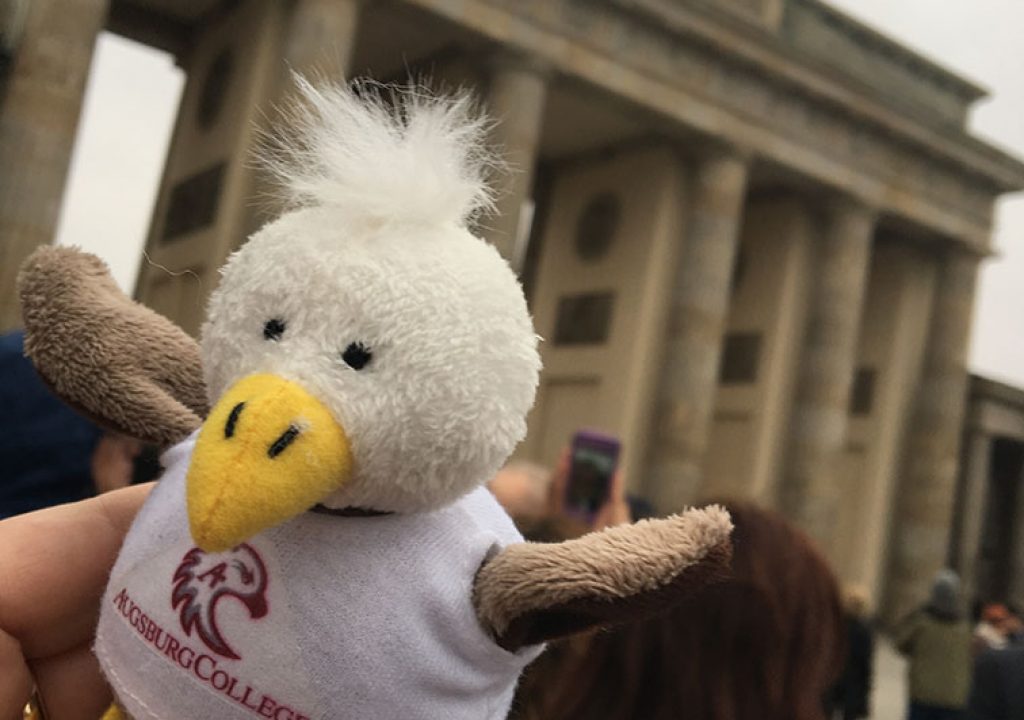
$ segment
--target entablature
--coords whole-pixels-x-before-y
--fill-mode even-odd
[[[805,53],[784,47],[774,30],[708,10],[708,2],[685,3],[673,0],[407,0],[498,42],[540,57],[556,72],[589,83],[692,133],[750,149],[753,153],[935,232],[954,238],[982,252],[987,246],[994,200],[1000,193],[1024,188],[1024,164],[946,123],[929,126],[892,109],[831,69],[807,62]]]

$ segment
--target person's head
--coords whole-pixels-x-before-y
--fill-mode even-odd
[[[863,618],[867,615],[870,601],[869,594],[866,588],[861,585],[854,584],[846,587],[844,591],[844,603],[846,611],[849,615],[859,618]]]
[[[1004,604],[998,603],[991,603],[984,606],[982,613],[982,620],[994,626],[999,626],[1006,622],[1010,615],[1008,608]]]
[[[818,720],[823,718],[823,698],[841,669],[846,631],[837,584],[825,561],[805,535],[776,514],[741,502],[726,504],[735,524],[732,578],[702,590],[666,615],[592,637],[586,651],[566,660],[563,673],[553,675],[545,688],[538,690],[537,717],[624,719],[629,718],[707,720]]]
[[[934,579],[927,609],[934,615],[944,619],[957,619],[960,615],[960,583],[958,575],[950,569],[943,569],[937,573]]]

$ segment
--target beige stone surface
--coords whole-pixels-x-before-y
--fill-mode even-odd
[[[297,0],[291,3],[284,21],[284,39],[282,57],[288,69],[300,74],[338,80],[345,77],[353,54],[357,34],[360,6],[367,0]]]
[[[966,167],[987,175],[1007,190],[1024,182],[1024,165],[967,136],[960,128],[938,127],[896,109],[901,101],[862,91],[863,84],[831,68],[793,63],[793,55],[748,26],[712,21],[697,5],[659,0],[638,2],[580,3],[568,0],[410,0],[416,5],[466,26],[495,41],[543,59],[553,70],[634,104],[664,119],[661,130],[673,136],[682,127],[714,139],[750,148],[757,155],[813,179],[816,183],[841,191],[963,243],[980,248],[987,247],[993,195],[969,180]],[[705,42],[690,42],[694,35]]]
[[[674,512],[694,502],[700,490],[703,463],[711,427],[718,368],[727,320],[730,290],[748,175],[748,160],[730,150],[722,150],[697,159],[693,167],[692,204],[672,283],[670,311],[657,400],[652,453],[647,472],[651,498],[661,512]]]
[[[903,441],[913,404],[913,390],[920,374],[934,291],[934,264],[928,254],[908,243],[891,239],[875,243],[859,333],[856,371],[862,374],[861,401],[868,400],[868,406],[854,409],[852,397],[846,439],[835,479],[839,503],[834,535],[833,554],[841,580],[866,588],[873,609],[881,598],[893,501],[900,478],[900,464]]]
[[[711,498],[736,497],[752,499],[769,505],[774,503],[786,439],[797,367],[804,330],[811,273],[811,251],[816,229],[810,203],[796,195],[774,193],[751,199],[744,208],[740,247],[732,279],[727,335],[760,337],[754,378],[748,382],[717,383],[713,423],[700,495]]]
[[[839,489],[835,480],[847,430],[849,394],[855,365],[859,327],[875,228],[875,215],[872,210],[847,198],[837,198],[829,204],[812,271],[813,282],[808,301],[808,316],[797,383],[786,468],[780,487],[781,508],[817,541],[827,554],[831,554],[838,509]]]
[[[548,73],[544,67],[521,56],[502,53],[492,59],[492,68],[487,96],[487,108],[495,124],[492,131],[492,140],[496,150],[507,167],[503,180],[499,185],[495,214],[486,220],[486,237],[517,270],[521,268],[526,228],[521,220],[524,205],[532,196],[533,182],[548,86]]]
[[[631,489],[639,492],[650,433],[651,413],[657,391],[657,372],[679,244],[688,206],[687,179],[675,154],[661,146],[634,149],[568,166],[557,177],[552,192],[552,208],[546,224],[532,307],[544,366],[536,404],[528,419],[529,433],[520,453],[551,466],[576,430],[584,426],[616,435],[623,442],[620,464]],[[606,337],[602,342],[560,343],[557,330],[560,305],[574,297],[609,294],[611,305]],[[608,228],[612,235],[606,254],[592,259],[581,257],[576,246],[580,219],[589,205],[602,197],[618,205],[618,221]]]
[[[968,336],[972,313],[978,261],[977,257],[951,250],[940,265],[923,371],[916,390],[915,406],[904,450],[904,465],[893,522],[892,543],[887,593],[883,611],[889,620],[900,617],[926,598],[935,573],[945,565],[949,542],[968,378],[966,365]]]
[[[249,159],[257,117],[255,107],[267,86],[273,83],[277,66],[273,59],[281,51],[273,24],[282,22],[277,8],[265,0],[240,4],[198,33],[190,53],[182,60],[187,76],[168,158],[157,199],[146,250],[149,259],[142,262],[136,288],[137,298],[174,320],[192,334],[197,334],[205,311],[206,300],[218,282],[218,270],[231,250],[244,238],[243,210],[251,205],[250,174],[245,164]],[[185,232],[170,234],[167,229],[174,194],[185,182],[220,167],[220,180],[217,186],[202,193],[215,195],[211,220]],[[218,63],[227,64],[227,81],[212,119],[204,123],[199,116],[209,76]],[[178,211],[187,211],[191,203],[179,203]]]
[[[957,501],[957,510],[951,530],[952,566],[961,576],[964,596],[969,599],[974,598],[977,590],[977,568],[989,495],[990,475],[994,437],[980,428],[974,427],[966,435],[965,459],[960,471],[960,486]]]
[[[354,42],[359,5],[358,1],[326,2],[307,0],[287,6],[268,0],[250,0],[236,6],[200,32],[185,63],[188,77],[147,244],[148,258],[140,268],[137,296],[196,335],[205,311],[206,299],[218,282],[218,270],[232,251],[280,208],[272,198],[273,188],[263,183],[252,162],[260,127],[266,129],[275,122],[274,104],[287,102],[291,82],[286,70],[290,68],[309,75],[329,77],[341,74]],[[167,216],[174,192],[181,184],[214,167],[223,167],[214,216],[211,222],[174,237],[166,237]],[[208,128],[197,117],[208,74],[220,57],[229,56],[230,77],[219,113]]]

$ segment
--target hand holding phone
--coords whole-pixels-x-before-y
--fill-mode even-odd
[[[592,524],[600,511],[609,501],[617,468],[621,445],[616,437],[590,430],[579,430],[573,437],[569,455],[568,472],[563,505],[565,514],[585,520]]]

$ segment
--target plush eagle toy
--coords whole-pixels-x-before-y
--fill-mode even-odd
[[[20,279],[29,354],[45,379],[69,402],[121,432],[168,446],[162,476],[125,540],[103,601],[94,650],[117,698],[107,717],[308,720],[500,719],[506,716],[519,673],[551,638],[648,614],[722,573],[728,564],[730,523],[724,511],[709,509],[613,529],[560,544],[527,544],[484,486],[522,438],[538,380],[537,341],[518,281],[497,252],[466,229],[471,217],[489,204],[485,123],[465,97],[432,98],[420,90],[385,98],[370,86],[317,88],[299,79],[302,107],[290,117],[291,139],[272,146],[268,163],[290,192],[290,211],[258,232],[230,258],[210,302],[199,346],[170,322],[121,295],[98,259],[70,248],[44,248],[29,259]]]

